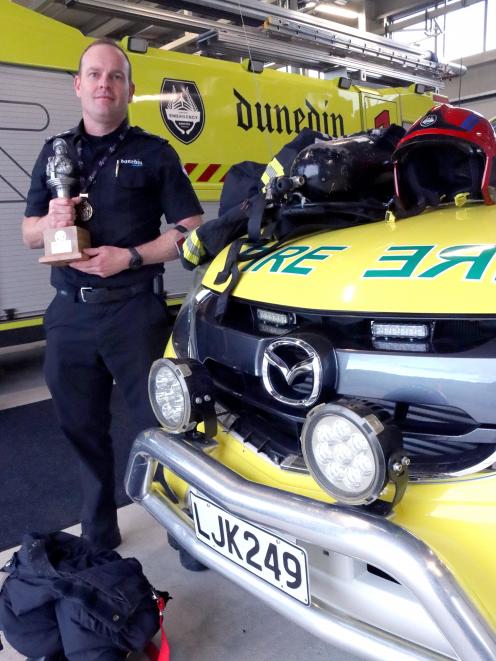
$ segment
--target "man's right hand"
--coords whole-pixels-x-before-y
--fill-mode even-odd
[[[23,241],[26,246],[30,248],[39,248],[43,247],[43,230],[48,229],[67,227],[74,225],[76,216],[75,207],[81,200],[81,196],[70,198],[55,198],[49,201],[48,213],[43,216],[36,216],[24,217],[22,223],[22,231]]]
[[[75,207],[81,200],[80,196],[71,198],[55,198],[50,200],[48,212],[46,217],[47,227],[50,228],[57,228],[70,226],[74,225],[76,216]]]

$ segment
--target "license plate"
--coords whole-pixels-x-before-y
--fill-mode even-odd
[[[235,516],[196,494],[191,491],[191,501],[197,538],[221,554],[282,591],[308,606],[309,603],[309,587],[306,551],[271,532],[266,531]]]

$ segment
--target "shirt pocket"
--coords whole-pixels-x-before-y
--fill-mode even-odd
[[[143,167],[122,166],[121,164],[117,178],[117,183],[114,187],[114,201],[110,212],[119,214],[120,222],[125,229],[130,224],[134,224],[150,214],[153,201],[153,181],[148,171]]]
[[[152,183],[150,178],[143,167],[137,167],[121,166],[118,176],[118,183],[121,188],[126,189],[140,189],[148,187]]]
[[[108,211],[101,216],[105,220],[110,221],[102,224],[103,244],[112,245],[138,245],[154,238],[159,234],[154,229],[156,224],[160,228],[160,210],[159,201],[156,191],[153,173],[147,168],[121,164],[116,178],[109,194],[103,202]],[[149,229],[152,225],[151,235]]]

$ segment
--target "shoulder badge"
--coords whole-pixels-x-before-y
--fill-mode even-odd
[[[131,131],[137,135],[142,135],[143,137],[147,137],[158,141],[167,144],[170,142],[165,138],[156,134],[151,133],[143,129],[142,127],[138,126],[133,126]]]
[[[72,128],[63,132],[54,135],[47,138],[46,137],[45,143],[51,142],[57,138],[67,136],[75,133],[77,126],[76,128]]]

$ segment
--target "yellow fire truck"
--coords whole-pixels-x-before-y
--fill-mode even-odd
[[[250,62],[236,63],[157,49],[137,53],[132,39],[123,42],[132,63],[137,92],[130,109],[130,121],[169,140],[179,154],[206,211],[205,219],[215,218],[222,182],[230,165],[245,160],[267,163],[277,151],[303,128],[307,126],[335,137],[392,123],[409,125],[437,99],[435,93],[424,93],[419,84],[395,88],[375,88],[352,84],[350,79],[341,77],[325,80],[277,71],[250,66]],[[79,103],[72,90],[72,80],[81,52],[91,41],[73,28],[6,0],[0,0],[0,18],[3,29],[0,51],[0,206],[2,213],[0,241],[0,331],[0,345],[33,338],[41,331],[42,314],[51,297],[47,270],[38,264],[38,252],[25,250],[20,238],[20,220],[23,215],[32,166],[45,139],[76,124],[80,118]],[[183,295],[190,287],[191,277],[177,264],[168,264],[164,284],[170,300]]]

